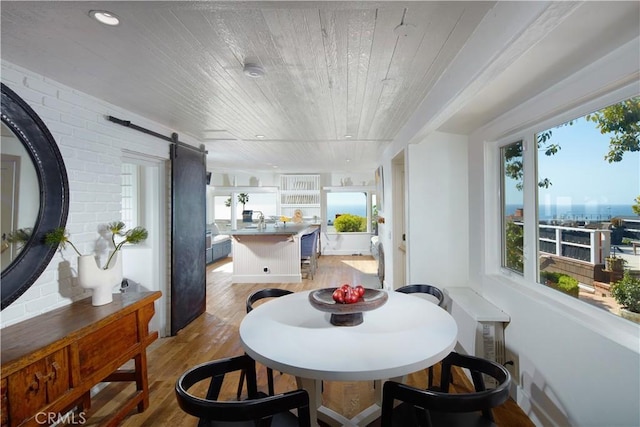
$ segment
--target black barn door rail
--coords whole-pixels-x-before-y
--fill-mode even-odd
[[[176,132],[172,133],[170,137],[161,134],[134,124],[127,120],[123,120],[109,115],[108,120],[117,124],[127,127],[158,138],[186,148],[191,149],[195,151],[203,151],[206,153],[201,145],[200,148],[192,146],[183,142],[179,141],[179,136]]]

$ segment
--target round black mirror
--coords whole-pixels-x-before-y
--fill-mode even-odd
[[[66,225],[69,204],[68,181],[63,159],[55,141],[46,126],[34,111],[16,93],[1,83],[1,119],[4,126],[2,132],[9,132],[21,142],[26,153],[21,163],[32,162],[39,187],[30,191],[39,191],[39,197],[31,197],[37,206],[29,210],[36,212],[33,227],[17,227],[18,220],[2,225],[2,249],[17,243],[7,236],[21,236],[20,247],[8,261],[2,263],[2,270],[0,279],[1,309],[4,309],[27,290],[46,268],[57,248],[45,245],[43,241],[45,234],[55,228]],[[3,208],[20,216],[20,210],[14,206],[14,196],[20,185],[20,175],[12,171],[13,177],[10,188],[3,188],[2,200]],[[3,179],[3,187],[7,181]]]

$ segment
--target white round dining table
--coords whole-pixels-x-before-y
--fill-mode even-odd
[[[257,361],[273,369],[296,376],[299,384],[309,392],[312,403],[320,412],[329,412],[330,424],[339,425],[363,425],[379,412],[379,407],[351,420],[347,420],[321,406],[320,380],[337,381],[358,381],[400,379],[406,375],[429,367],[443,359],[455,347],[457,336],[457,325],[452,316],[440,307],[425,299],[397,292],[388,292],[388,300],[380,307],[363,313],[363,322],[355,326],[335,326],[330,323],[330,313],[320,311],[312,306],[308,299],[310,291],[295,293],[270,300],[258,306],[245,316],[240,326],[240,336],[244,351]]]

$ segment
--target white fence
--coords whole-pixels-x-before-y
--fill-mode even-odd
[[[578,227],[572,227],[548,225],[539,224],[539,251],[561,257],[566,257],[583,261],[593,264],[603,264],[605,259],[610,253],[610,235],[611,231],[607,229],[589,229]]]

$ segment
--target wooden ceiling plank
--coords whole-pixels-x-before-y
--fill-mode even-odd
[[[361,117],[368,75],[371,70],[371,53],[376,22],[376,10],[355,10],[350,15],[348,30],[348,90],[347,117],[346,121],[347,125],[344,134],[348,134],[357,140],[359,137],[358,130]]]
[[[437,3],[430,3],[418,7],[407,7],[403,20],[403,24],[408,26],[408,35],[406,36],[396,34],[397,44],[390,62],[388,70],[388,76],[394,83],[386,87],[380,100],[379,107],[376,113],[378,117],[373,125],[374,133],[380,134],[387,138],[392,137],[405,122],[397,120],[398,116],[407,117],[406,102],[412,98],[408,83],[414,79],[413,75],[420,74],[424,71],[417,68],[422,60],[419,58],[420,48],[424,45],[423,41],[428,33],[430,21],[433,17]],[[447,20],[447,16],[437,16],[438,20]],[[387,123],[382,123],[382,118],[386,118]]]
[[[434,8],[430,13],[428,25],[420,47],[410,68],[416,70],[415,74],[409,75],[405,85],[405,91],[419,95],[405,102],[405,108],[414,112],[426,95],[454,58],[456,54],[468,39],[490,7],[489,3],[477,2],[458,2],[456,10],[448,9],[451,13],[446,13],[442,4],[434,4]],[[392,120],[399,122],[403,116],[406,122],[407,116],[396,112],[392,116]],[[396,128],[393,133],[398,133],[400,128]]]
[[[385,7],[377,10],[376,23],[374,30],[369,71],[367,79],[359,125],[358,134],[360,139],[373,139],[377,137],[372,133],[373,125],[383,92],[386,86],[392,82],[386,82],[389,65],[393,56],[397,40],[393,30],[401,21],[404,11],[404,7]]]
[[[335,138],[337,139],[340,132],[346,128],[346,112],[347,96],[346,75],[347,71],[346,62],[346,41],[344,37],[346,33],[344,24],[340,22],[339,17],[343,11],[337,12],[330,10],[320,10],[320,18],[324,40],[323,53],[326,60],[333,117],[335,125]]]
[[[313,136],[317,137],[323,135],[322,117],[330,112],[320,111],[316,97],[322,93],[317,79],[313,70],[314,54],[312,46],[314,41],[308,36],[314,29],[318,28],[317,19],[314,14],[302,9],[294,10],[276,10],[269,13],[272,17],[269,22],[271,32],[282,59],[281,73],[284,83],[274,95],[279,98],[283,105],[295,121],[296,131],[292,136],[302,139],[309,139]]]

